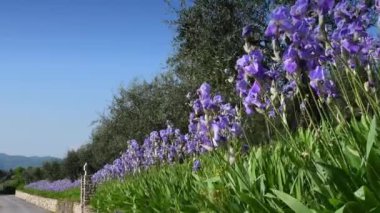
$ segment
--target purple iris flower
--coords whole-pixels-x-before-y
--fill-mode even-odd
[[[288,97],[292,97],[295,93],[297,88],[297,84],[295,80],[293,80],[291,81],[285,85],[284,86],[282,90],[283,93]]]
[[[259,50],[254,50],[250,52],[249,55],[250,56],[252,57],[252,61],[258,62],[258,63],[262,62],[264,57],[261,51]]]
[[[150,133],[150,139],[151,141],[155,141],[160,139],[159,134],[157,131],[154,131]]]
[[[242,37],[247,37],[251,34],[253,30],[252,25],[247,25],[249,26],[245,26],[242,31]]]
[[[289,12],[287,8],[282,6],[277,8],[273,11],[271,15],[271,19],[266,30],[265,31],[265,36],[270,37],[278,37],[280,32],[291,32],[293,28],[293,26],[290,20],[289,19]]]
[[[284,68],[289,74],[293,74],[297,71],[298,67],[297,61],[298,55],[297,51],[296,50],[293,46],[289,46],[289,47],[286,51],[284,55]]]
[[[284,60],[284,69],[290,74],[294,74],[297,70],[298,66],[296,62],[293,58],[288,58]]]
[[[238,136],[241,135],[242,131],[241,126],[239,123],[235,122],[232,124],[231,131],[234,135],[234,136]]]
[[[193,109],[195,113],[196,114],[198,115],[203,113],[203,109],[201,101],[198,99],[193,103]]]
[[[252,115],[255,111],[251,108],[251,104],[245,101],[243,101],[243,106],[244,104],[245,111],[248,115]]]
[[[218,142],[219,143],[221,139],[220,132],[220,128],[218,124],[217,123],[213,123],[212,125],[213,135],[213,144],[214,146],[218,146]]]
[[[201,164],[200,159],[199,161],[198,159],[194,161],[193,165],[192,170],[195,172],[199,171],[201,167]]]
[[[311,81],[315,82],[318,81],[323,81],[327,78],[325,78],[326,73],[325,73],[326,71],[320,66],[319,66],[314,70],[309,73],[310,82]]]
[[[310,86],[314,89],[319,97],[323,98],[330,97],[334,97],[336,96],[335,87],[334,83],[330,80],[327,79],[326,74],[327,76],[327,71],[322,67],[321,66],[317,66],[314,70],[309,73],[310,82]]]
[[[237,79],[240,80],[244,79],[246,75],[257,78],[260,78],[264,76],[265,70],[263,66],[262,65],[263,56],[260,50],[254,50],[249,53],[249,55],[243,55],[241,58],[237,60],[236,66],[238,70],[238,74]]]
[[[341,21],[345,21],[349,19],[351,19],[354,14],[354,10],[347,1],[341,1],[335,6],[334,11],[334,18],[336,23],[340,23]]]
[[[335,0],[317,0],[317,3],[319,11],[323,14],[325,14],[332,10],[334,6],[335,2]]]
[[[139,145],[136,140],[132,139],[134,140],[130,140],[129,142],[129,146],[130,144],[131,149],[135,150],[135,151],[139,149]]]
[[[291,45],[286,51],[284,55],[284,70],[290,74],[293,74],[297,71],[298,67],[297,61],[298,55],[297,50]]]
[[[259,84],[256,80],[255,82],[249,91],[248,95],[247,96],[244,101],[246,103],[248,103],[248,107],[250,105],[258,99],[259,95],[261,89]]]
[[[350,39],[343,39],[341,42],[342,46],[351,54],[355,54],[359,52],[360,50],[360,46],[354,42],[349,40]]]
[[[201,98],[205,98],[210,96],[211,90],[211,86],[207,83],[203,83],[199,89],[198,90],[199,95],[200,93]]]
[[[257,82],[259,81],[255,81],[253,85],[250,90],[250,93],[256,95],[256,96],[260,93],[261,89],[261,87],[259,83]]]
[[[247,82],[243,79],[239,81],[237,81],[236,85],[236,89],[240,97],[245,97],[247,95],[248,91],[248,86],[249,86]]]
[[[217,121],[217,125],[222,129],[226,129],[230,124],[230,120],[228,119],[228,115],[219,115],[215,120]]]
[[[244,68],[244,69],[249,76],[252,76],[256,78],[262,78],[264,74],[265,71],[261,64],[255,61],[249,65],[245,67]]]
[[[171,145],[169,149],[168,157],[168,161],[171,163],[173,163],[175,158],[177,154],[177,151],[175,146],[173,145]]]
[[[308,39],[311,35],[310,36],[310,31],[309,27],[314,25],[314,23],[308,23],[305,18],[301,20],[296,20],[294,23],[294,32],[291,37],[292,37],[293,41],[293,45],[290,46],[297,45],[301,45],[301,42]]]
[[[268,113],[268,117],[271,118],[275,118],[276,116],[276,112],[274,108],[272,107],[271,107]]]
[[[252,114],[252,111],[250,111],[250,106],[253,105],[258,108],[261,109],[265,109],[265,108],[267,105],[267,103],[263,103],[260,99],[261,86],[260,85],[256,80],[255,82],[252,86],[247,96],[244,100],[244,104],[247,110],[251,112]]]
[[[297,0],[295,4],[291,7],[290,14],[291,15],[295,18],[299,18],[304,17],[308,9],[309,4],[309,0]]]
[[[221,104],[223,101],[223,99],[221,95],[216,95],[215,97],[214,95],[213,102],[216,104]]]
[[[243,55],[242,57],[238,59],[236,64],[238,65],[236,66],[243,67],[247,66],[250,62],[250,56],[248,55]]]

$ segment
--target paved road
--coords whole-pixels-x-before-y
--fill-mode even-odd
[[[49,212],[41,208],[37,207],[32,204],[26,202],[12,195],[0,195],[0,213],[47,213]]]

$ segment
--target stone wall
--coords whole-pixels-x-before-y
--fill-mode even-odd
[[[80,203],[71,202],[67,201],[61,201],[54,199],[46,198],[34,195],[33,195],[20,191],[17,190],[15,196],[28,202],[45,209],[52,212],[61,213],[81,213],[81,207]],[[92,212],[86,209],[85,212],[87,213]]]
[[[28,202],[45,209],[52,212],[57,212],[58,202],[59,201],[55,199],[45,198],[29,194],[16,190],[15,196]]]
[[[73,206],[73,213],[81,213],[81,207],[80,203],[74,203]],[[88,213],[91,212],[87,210]]]

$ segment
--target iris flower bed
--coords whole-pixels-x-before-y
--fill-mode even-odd
[[[72,181],[68,179],[61,179],[63,180],[51,181],[43,180],[31,183],[25,186],[25,188],[34,189],[44,191],[50,191],[59,192],[64,191],[71,188],[79,187],[80,185],[80,180],[74,181]]]
[[[372,6],[363,1],[303,0],[297,0],[292,7],[281,6],[273,10],[264,36],[268,40],[265,51],[251,43],[255,28],[249,25],[243,29],[246,54],[237,60],[235,82],[237,95],[241,101],[237,106],[224,102],[222,96],[212,93],[210,84],[205,83],[197,90],[196,99],[190,102],[194,111],[190,112],[188,133],[184,134],[169,124],[167,129],[152,132],[143,142],[129,141],[129,147],[121,157],[94,174],[93,181],[101,184],[93,200],[93,206],[101,212],[110,212],[118,210],[145,212],[163,211],[268,212],[355,212],[360,211],[375,212],[380,210],[380,156],[378,119],[380,115],[379,100],[379,74],[380,40],[368,32],[379,16],[380,0]],[[247,138],[242,127],[243,116],[264,116],[272,139],[269,144],[261,147],[250,147],[252,138]]]
[[[325,123],[317,130],[300,130],[291,136],[276,140],[272,144],[252,148],[246,155],[240,155],[232,165],[223,158],[224,150],[219,150],[200,157],[201,166],[197,172],[191,171],[193,165],[191,161],[176,165],[157,168],[134,175],[127,176],[123,181],[117,180],[112,180],[100,185],[91,201],[93,208],[100,212],[269,212],[295,212],[299,213],[310,212],[378,212],[380,208],[380,172],[379,119],[370,120],[363,118],[362,120],[340,125],[334,128]]]

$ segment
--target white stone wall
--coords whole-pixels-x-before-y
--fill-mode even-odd
[[[81,205],[78,203],[74,203],[73,208],[73,213],[81,213]]]
[[[28,202],[45,209],[52,212],[57,212],[57,210],[58,200],[54,199],[46,198],[41,197],[25,193],[17,190],[15,196]]]
[[[55,199],[46,198],[34,195],[33,195],[23,192],[17,190],[15,196],[28,202],[45,209],[52,212],[57,212],[62,211],[66,213],[69,212],[78,213],[82,213],[81,211],[81,207],[80,203],[73,203],[72,208],[72,209],[59,210],[58,207],[59,201]],[[91,213],[91,211],[90,210],[86,208],[85,211],[87,213]]]

